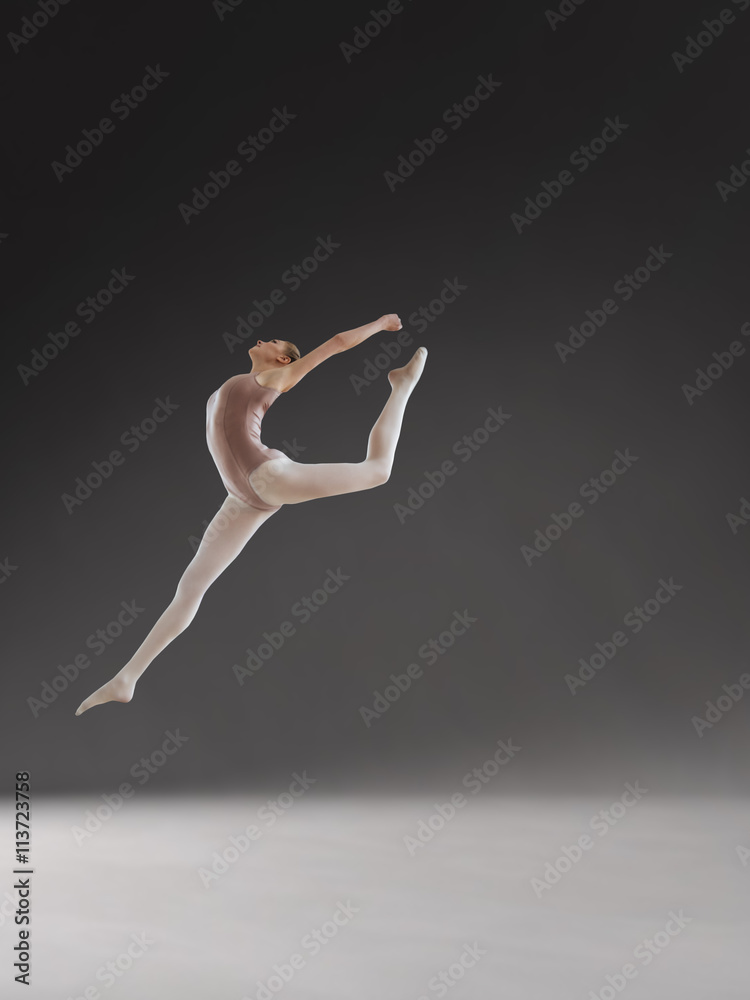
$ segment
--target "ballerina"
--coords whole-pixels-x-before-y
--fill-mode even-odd
[[[130,703],[138,680],[156,656],[189,626],[208,588],[233,561],[262,524],[284,505],[370,489],[388,482],[407,402],[422,373],[428,352],[421,346],[405,366],[388,372],[391,394],[370,432],[365,460],[354,463],[298,463],[276,449],[267,448],[260,440],[261,422],[268,407],[326,359],[356,346],[380,331],[398,331],[403,326],[397,314],[387,314],[376,321],[335,335],[302,357],[294,344],[283,340],[258,341],[248,352],[252,371],[232,376],[207,400],[206,427],[208,447],[228,495],[208,526],[196,552],[179,581],[174,597],[130,660],[113,677],[81,703],[75,714],[80,715],[92,707],[109,702]]]

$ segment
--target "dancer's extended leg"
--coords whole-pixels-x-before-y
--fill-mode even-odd
[[[130,702],[137,681],[155,657],[185,629],[193,619],[208,588],[239,554],[247,542],[262,524],[273,513],[254,509],[238,503],[234,497],[228,496],[208,526],[199,547],[180,580],[174,598],[131,659],[111,680],[97,690],[78,707],[77,716],[92,707],[109,701]]]
[[[272,504],[289,504],[369,489],[386,482],[390,475],[407,402],[423,370],[428,351],[421,346],[407,365],[389,372],[388,376],[392,389],[390,397],[370,433],[366,458],[360,463],[298,463],[286,458],[270,459],[251,474],[250,483],[263,500]]]

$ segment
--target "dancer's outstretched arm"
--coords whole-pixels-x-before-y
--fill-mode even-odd
[[[402,324],[397,314],[388,314],[381,317],[376,321],[354,329],[338,333],[333,339],[338,340],[341,344],[340,350],[347,350],[361,343],[376,333],[383,331],[395,331],[401,329]]]
[[[356,328],[338,333],[293,363],[267,374],[263,384],[284,392],[296,385],[305,375],[324,361],[336,354],[351,349],[381,331],[395,331],[401,329],[402,324],[397,314],[386,314],[375,321]]]

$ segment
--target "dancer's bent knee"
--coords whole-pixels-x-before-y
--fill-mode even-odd
[[[358,463],[320,463],[308,464],[296,462],[285,457],[271,459],[250,474],[249,483],[264,502],[275,504],[291,504],[370,489],[387,482],[390,475],[390,463],[385,459],[366,459]]]

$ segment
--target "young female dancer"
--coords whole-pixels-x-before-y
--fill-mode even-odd
[[[283,505],[369,489],[388,482],[407,402],[424,368],[428,350],[420,346],[406,366],[388,372],[392,392],[370,433],[365,460],[357,463],[297,463],[278,450],[267,448],[260,440],[261,420],[270,405],[325,359],[354,347],[378,332],[400,330],[402,325],[397,314],[389,314],[372,323],[335,335],[302,358],[296,346],[284,340],[260,341],[248,351],[252,364],[251,371],[230,377],[207,401],[207,444],[228,495],[210,523],[195,554],[179,581],[174,598],[133,656],[115,676],[81,703],[75,715],[109,701],[128,703],[132,698],[136,683],[153,659],[191,623],[208,588],[237,556],[258,528]]]

